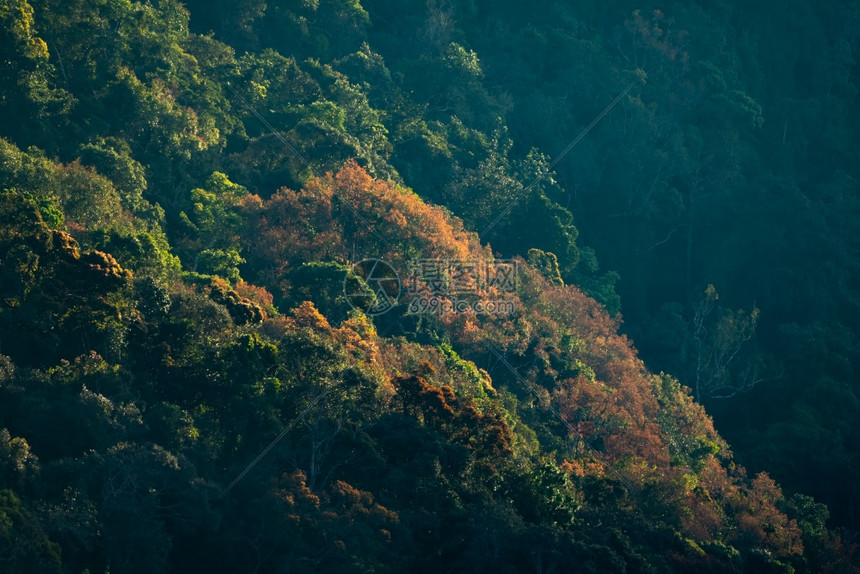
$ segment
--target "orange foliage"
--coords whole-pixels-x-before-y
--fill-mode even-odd
[[[329,500],[338,507],[341,513],[352,512],[369,516],[380,522],[392,524],[399,524],[399,516],[394,512],[375,502],[371,493],[357,489],[345,482],[338,480],[333,486],[328,496]]]
[[[776,504],[783,499],[782,491],[766,473],[761,473],[755,477],[749,489],[737,492],[730,500],[730,507],[735,513],[735,521],[739,528],[737,537],[749,544],[756,546],[763,546],[782,558],[794,554],[802,554],[803,548],[800,529],[794,519],[790,520],[776,508]]]
[[[626,28],[635,36],[637,40],[670,62],[678,62],[685,65],[689,59],[689,55],[684,48],[688,38],[688,32],[671,30],[672,20],[667,21],[663,13],[659,10],[653,10],[650,20],[643,17],[640,11],[636,10],[633,15],[633,19],[625,22]]]
[[[290,269],[303,262],[333,260],[343,263],[369,258],[384,259],[405,273],[408,262],[418,259],[437,259],[451,261],[481,261],[493,259],[489,248],[481,246],[477,236],[466,232],[460,220],[449,216],[440,208],[426,204],[412,192],[372,178],[354,162],[349,162],[337,173],[311,179],[300,192],[282,188],[266,202],[248,196],[241,202],[247,226],[245,251],[254,268],[269,270],[269,276],[262,279],[270,287],[279,287]]]
[[[727,530],[730,518],[737,518],[737,537],[746,544],[764,546],[781,557],[799,552],[801,547],[798,526],[775,508],[782,495],[770,479],[760,476],[748,487],[741,468],[729,473],[731,455],[703,409],[684,390],[648,373],[628,338],[618,334],[619,319],[612,319],[604,309],[574,286],[556,287],[520,259],[517,291],[513,293],[478,284],[474,295],[478,300],[509,299],[516,309],[513,315],[454,313],[440,315],[439,321],[459,353],[479,365],[497,364],[496,382],[519,380],[499,364],[487,347],[487,342],[524,369],[518,374],[533,382],[544,396],[539,403],[551,400],[574,433],[601,446],[605,459],[639,490],[648,487],[674,508],[682,531],[699,540],[710,540]],[[423,203],[414,193],[372,178],[355,163],[348,163],[339,172],[311,180],[300,193],[282,190],[262,205],[248,201],[258,242],[248,247],[252,255],[280,263],[272,268],[275,285],[296,262],[330,259],[346,262],[375,256],[399,266],[415,258],[489,262],[494,265],[490,246],[481,246],[477,234],[465,232],[460,221],[438,208]],[[338,339],[355,355],[393,380],[404,411],[462,440],[477,452],[502,458],[510,452],[511,432],[503,418],[491,413],[479,413],[470,402],[458,398],[447,384],[432,384],[425,376],[429,371],[403,376],[428,360],[443,374],[443,359],[420,345],[380,341],[370,322],[350,319],[334,330],[311,303],[303,303],[282,326],[286,329],[308,327]],[[570,474],[604,476],[608,469],[590,455],[563,462],[563,468]],[[562,378],[561,373],[572,369],[580,374]],[[659,421],[668,416],[672,423],[664,428]],[[683,449],[677,442],[689,438]]]
[[[376,502],[370,492],[360,490],[341,480],[336,480],[329,490],[316,494],[308,487],[305,474],[299,469],[289,473],[284,473],[268,493],[266,510],[272,510],[280,524],[276,524],[274,531],[285,535],[280,541],[297,552],[317,552],[326,545],[330,545],[329,551],[337,552],[331,559],[341,562],[347,560],[351,554],[359,553],[369,548],[384,552],[385,546],[391,542],[391,531],[401,523],[397,513]]]
[[[318,509],[320,504],[320,499],[307,487],[305,474],[302,471],[297,469],[291,473],[284,473],[281,478],[277,487],[273,492],[274,496],[286,503],[287,507],[300,514],[304,509],[311,508]],[[298,515],[295,520],[298,521]]]
[[[292,310],[292,315],[287,324],[296,328],[308,327],[319,332],[331,333],[331,327],[327,320],[316,308],[311,301],[305,301]]]
[[[340,209],[344,219],[356,226],[350,238],[357,246],[357,255],[383,257],[396,262],[402,261],[417,249],[417,256],[425,258],[447,258],[457,260],[465,260],[475,253],[489,255],[474,236],[466,232],[460,220],[446,215],[440,208],[426,204],[412,192],[372,178],[354,162],[349,162],[336,174],[312,181],[314,189],[331,190],[346,206]]]
[[[395,378],[395,385],[404,413],[416,417],[427,425],[447,432],[451,438],[466,445],[481,458],[486,459],[484,467],[491,468],[512,454],[513,434],[508,424],[498,412],[480,413],[471,399],[457,397],[451,387],[434,385],[425,378],[434,372],[432,367],[425,363],[413,374]]]
[[[274,299],[272,294],[264,287],[260,287],[240,280],[233,289],[243,298],[252,301],[267,311],[274,309]]]
[[[246,248],[250,261],[256,262],[261,269],[271,268],[273,275],[269,280],[275,280],[294,263],[332,258],[345,259],[346,251],[343,241],[343,233],[332,213],[332,193],[314,194],[308,191],[296,192],[284,188],[280,190],[260,207],[255,201],[243,204],[245,218],[250,229],[243,236],[254,239]]]

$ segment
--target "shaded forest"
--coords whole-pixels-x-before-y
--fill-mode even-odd
[[[860,571],[860,242],[858,61],[860,9],[855,3],[705,1],[676,3],[444,0],[277,0],[265,1],[0,0],[0,572],[28,572],[855,572]],[[381,291],[372,273],[355,271],[359,260],[384,261],[402,280],[400,295]],[[446,264],[429,278],[427,261]],[[428,291],[434,306],[415,307]]]

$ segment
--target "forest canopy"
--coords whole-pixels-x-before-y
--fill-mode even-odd
[[[445,0],[214,0],[0,0],[0,571],[14,573],[156,572],[860,572],[860,305],[858,53],[860,10],[853,2],[600,2]]]

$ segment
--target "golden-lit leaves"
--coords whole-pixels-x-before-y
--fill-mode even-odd
[[[796,521],[787,517],[777,509],[776,505],[783,499],[782,491],[767,474],[761,473],[754,478],[749,488],[736,492],[729,505],[739,529],[737,537],[748,543],[763,546],[778,556],[785,557],[803,552],[801,533]]]

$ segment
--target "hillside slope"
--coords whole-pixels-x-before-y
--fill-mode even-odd
[[[517,153],[500,117],[499,98],[474,99],[483,84],[475,55],[438,30],[425,33],[442,48],[434,65],[449,93],[427,95],[428,103],[460,110],[442,121],[409,89],[408,68],[392,73],[367,43],[372,16],[357,2],[215,4],[212,12],[174,2],[0,0],[0,284],[0,563],[4,572],[398,572],[402,571],[765,572],[857,571],[856,551],[839,531],[827,529],[828,508],[803,494],[786,495],[766,473],[747,474],[703,408],[674,376],[649,371],[620,329],[613,274],[600,274],[593,251],[578,247],[571,212],[561,206],[548,159],[537,151]],[[189,22],[218,29],[221,40],[189,31]],[[492,232],[477,234],[501,215]]]

